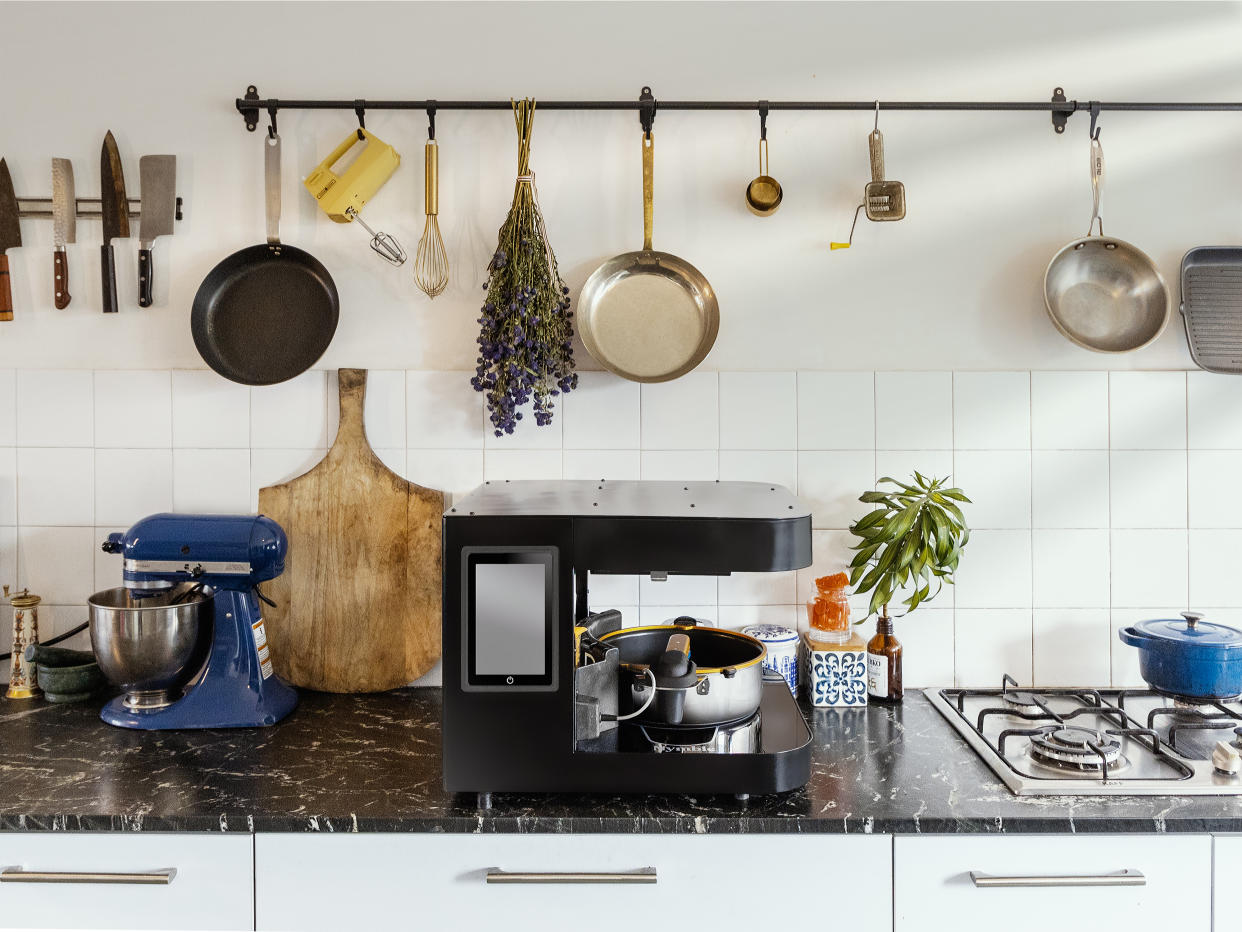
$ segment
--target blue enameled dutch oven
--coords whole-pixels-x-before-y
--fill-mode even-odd
[[[1228,626],[1202,621],[1202,615],[1186,611],[1181,619],[1164,619],[1143,621],[1119,630],[1120,640],[1139,649],[1141,676],[1155,689],[1178,696],[1197,699],[1226,699],[1242,695],[1242,631]]]

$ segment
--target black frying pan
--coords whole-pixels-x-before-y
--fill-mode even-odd
[[[191,319],[192,336],[199,354],[214,371],[233,381],[250,385],[267,385],[286,381],[308,369],[321,357],[333,338],[339,317],[339,297],[332,277],[321,263],[305,251],[281,243],[278,234],[280,207],[280,139],[269,133],[265,147],[267,242],[237,251],[217,264],[202,282],[194,300]]]

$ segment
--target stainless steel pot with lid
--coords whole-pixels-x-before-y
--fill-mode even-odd
[[[700,624],[700,620],[683,615],[662,625],[627,628],[601,634],[594,640],[605,649],[619,649],[622,712],[646,708],[638,717],[640,722],[661,725],[714,725],[736,722],[755,714],[762,696],[764,644],[747,634]],[[678,654],[685,661],[678,664]]]

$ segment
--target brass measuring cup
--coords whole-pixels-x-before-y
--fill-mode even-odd
[[[755,216],[765,217],[775,213],[783,200],[783,191],[781,185],[768,172],[768,144],[766,130],[766,121],[768,106],[766,101],[760,103],[759,108],[761,127],[761,137],[759,143],[759,175],[748,184],[745,194],[747,207]]]

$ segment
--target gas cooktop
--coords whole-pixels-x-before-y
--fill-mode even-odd
[[[1006,674],[999,689],[929,688],[924,693],[1016,795],[1242,795],[1242,701],[1211,702],[1192,701],[1141,689],[1024,689]]]

